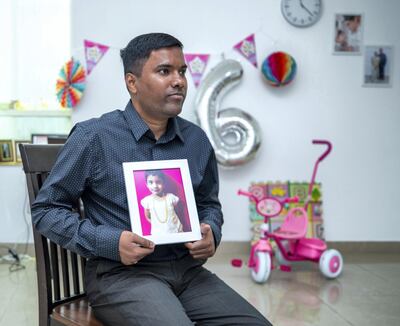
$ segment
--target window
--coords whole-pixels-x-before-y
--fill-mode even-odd
[[[58,73],[61,67],[71,56],[70,45],[70,0],[0,0],[0,36],[1,52],[0,69],[1,73],[0,84],[0,102],[9,102],[13,100],[19,100],[28,107],[37,108],[46,103],[50,105],[56,104],[55,85]]]

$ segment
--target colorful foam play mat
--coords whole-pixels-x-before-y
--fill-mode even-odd
[[[304,206],[308,195],[309,182],[258,182],[252,183],[248,189],[256,198],[260,199],[264,197],[274,197],[284,201],[285,198],[297,196],[299,199],[299,203],[292,203],[287,205],[278,216],[270,219],[270,230],[273,231],[281,226],[286,215],[291,207]],[[313,187],[309,204],[307,209],[308,223],[307,237],[312,237],[324,239],[324,235],[322,203],[322,185],[319,183],[315,183]],[[252,226],[252,241],[255,241],[259,239],[261,235],[261,226],[264,221],[264,217],[258,214],[256,210],[256,206],[254,201],[249,200],[249,215]]]

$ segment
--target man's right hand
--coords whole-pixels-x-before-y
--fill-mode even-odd
[[[121,261],[124,265],[131,265],[136,264],[140,260],[154,251],[155,246],[153,242],[138,235],[129,231],[123,231],[120,237],[119,244],[119,250]]]

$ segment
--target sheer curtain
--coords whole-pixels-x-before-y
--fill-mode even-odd
[[[30,106],[39,106],[44,102],[51,105],[56,104],[55,91],[55,84],[59,70],[65,61],[70,58],[70,0],[0,0],[0,102],[8,102],[12,100],[19,100]]]

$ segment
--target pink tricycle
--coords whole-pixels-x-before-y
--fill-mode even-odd
[[[307,199],[305,202],[305,207],[295,207],[290,209],[282,225],[273,232],[269,232],[269,218],[278,216],[281,212],[284,206],[290,203],[298,202],[298,197],[286,198],[284,201],[274,197],[264,197],[259,199],[251,193],[245,191],[239,190],[237,194],[246,196],[255,201],[257,212],[264,217],[264,222],[261,226],[261,237],[257,242],[252,245],[248,265],[251,270],[251,275],[254,281],[258,283],[262,283],[266,282],[273,267],[272,262],[273,250],[269,240],[271,239],[275,241],[277,248],[275,255],[282,271],[291,271],[290,262],[297,261],[311,261],[319,264],[320,271],[326,278],[336,278],[342,272],[343,266],[343,259],[339,251],[332,249],[327,249],[327,245],[323,240],[316,238],[306,238],[308,218],[307,217],[307,209],[310,199],[319,163],[330,153],[332,146],[329,141],[321,140],[313,140],[313,144],[326,145],[327,149],[318,159],[314,166],[312,178],[309,186]],[[240,260],[233,259],[231,264],[236,267],[241,265]]]

